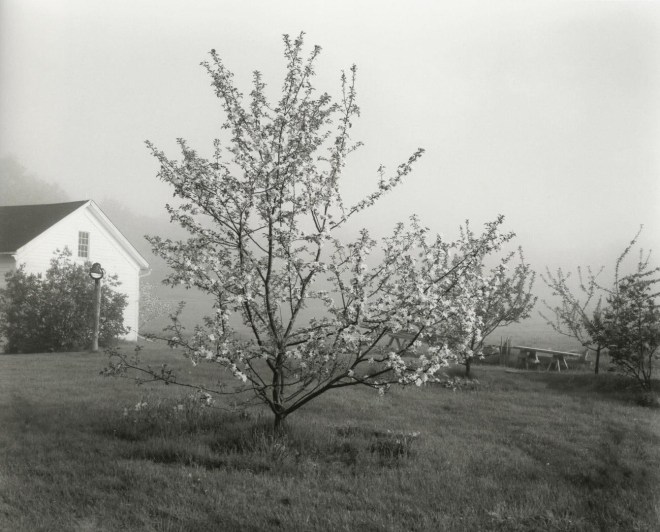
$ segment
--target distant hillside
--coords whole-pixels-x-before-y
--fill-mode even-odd
[[[63,202],[72,200],[59,186],[45,182],[32,174],[13,157],[2,157],[0,161],[0,206]]]

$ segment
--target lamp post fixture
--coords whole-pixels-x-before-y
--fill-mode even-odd
[[[94,319],[94,328],[92,344],[92,352],[98,352],[98,345],[100,325],[101,288],[101,280],[104,276],[105,272],[100,263],[96,262],[92,266],[89,272],[90,277],[95,281],[95,296]]]

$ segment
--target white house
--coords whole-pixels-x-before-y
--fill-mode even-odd
[[[139,294],[140,275],[148,272],[149,265],[146,261],[92,200],[65,203],[11,206],[0,206],[0,288],[5,284],[5,273],[23,264],[28,273],[43,273],[48,269],[55,250],[67,247],[72,253],[72,259],[78,262],[100,262],[107,275],[117,275],[121,284],[117,289],[128,296],[128,305],[124,312],[125,325],[131,329],[125,339],[136,340],[138,332]]]

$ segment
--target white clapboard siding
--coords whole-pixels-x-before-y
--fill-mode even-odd
[[[125,339],[133,341],[137,340],[139,307],[139,282],[141,267],[117,238],[116,228],[108,225],[108,221],[97,208],[88,203],[62,219],[18,250],[15,256],[17,265],[24,264],[27,273],[44,273],[48,268],[56,250],[67,248],[72,252],[72,260],[81,264],[87,261],[100,263],[108,276],[117,275],[121,285],[115,289],[128,296],[128,304],[124,312],[124,323],[130,330]],[[78,238],[80,230],[89,233],[89,257],[78,257]],[[146,262],[142,259],[142,267],[146,268]]]

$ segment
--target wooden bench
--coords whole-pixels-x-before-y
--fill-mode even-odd
[[[395,344],[396,349],[400,351],[401,350],[412,342],[415,337],[415,335],[411,333],[403,332],[399,332],[395,333],[393,332],[388,333],[390,339],[386,346],[387,347],[391,347]]]
[[[547,354],[552,355],[552,359],[545,370],[548,371],[555,366],[557,371],[561,371],[562,363],[566,369],[570,369],[565,358],[574,358],[579,359],[586,356],[586,354],[573,353],[569,352],[547,349],[524,346],[511,346],[512,349],[518,349],[521,354],[520,360],[525,363],[525,368],[528,369],[528,365],[530,361],[537,365],[541,364],[537,354]],[[523,352],[524,354],[524,362],[523,359]]]
[[[529,369],[531,363],[536,370],[541,363],[538,357],[536,350],[529,348],[519,349],[518,365],[525,369]]]

